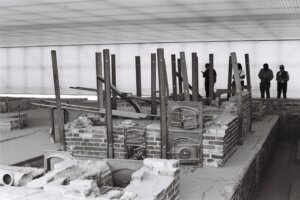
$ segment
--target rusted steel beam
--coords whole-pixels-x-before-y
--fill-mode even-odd
[[[97,90],[97,103],[99,108],[103,108],[103,85],[101,81],[97,79],[98,74],[99,75],[101,76],[103,75],[102,64],[102,57],[101,52],[96,52],[96,75],[97,87],[96,92]]]
[[[177,101],[177,85],[176,70],[176,55],[174,54],[171,55],[172,69],[172,77],[173,93],[173,101]]]
[[[111,89],[110,70],[110,59],[109,50],[104,48],[103,53],[104,67],[105,83],[106,103],[106,117],[105,115],[106,121],[107,140],[108,142],[108,158],[113,158],[114,153],[113,152],[113,134],[112,115],[111,95]]]
[[[232,86],[231,83],[232,85],[232,67],[231,56],[229,56],[229,61],[228,76],[228,80],[227,89],[230,90],[231,90]],[[231,93],[227,93],[227,101],[229,101],[230,96],[231,98]]]
[[[184,100],[186,101],[190,101],[189,90],[188,78],[187,74],[187,70],[186,63],[185,54],[184,52],[180,52],[181,68],[182,75],[183,81],[184,96]]]
[[[213,54],[209,54],[209,97],[211,100],[214,99],[214,83],[215,85],[214,78],[214,58]]]
[[[193,101],[198,101],[199,99],[198,100],[199,94],[199,86],[198,69],[198,60],[197,53],[192,53],[192,91]]]
[[[141,83],[141,69],[140,60],[140,56],[136,56],[135,58],[136,70],[136,94],[139,98],[140,97],[142,96]]]
[[[64,129],[64,125],[63,112],[61,104],[60,91],[59,79],[58,70],[57,60],[56,51],[54,50],[51,51],[52,63],[53,74],[54,86],[56,100],[57,116],[57,120],[59,135],[59,141],[62,149],[65,150],[65,144]]]
[[[182,94],[183,92],[183,86],[182,88],[183,82],[182,77],[181,66],[181,62],[180,58],[178,59],[177,60],[178,70],[177,74],[178,73],[177,77],[178,75],[178,82],[179,94]]]
[[[164,50],[161,48],[159,48],[158,50],[157,48],[158,65],[159,83],[160,103],[160,113],[161,119],[160,117],[161,133],[161,149],[162,155],[160,156],[164,159],[168,158],[167,157],[167,143],[168,139],[167,124],[167,102],[165,82],[165,74],[166,70],[163,68],[165,67],[164,60]]]
[[[111,67],[112,73],[111,71],[112,75],[111,73],[112,80],[112,84],[115,88],[116,86],[116,61],[115,54],[111,54]],[[116,92],[113,91],[112,94],[112,109],[115,109],[116,111],[117,107],[117,96]]]
[[[156,55],[157,54],[153,53],[151,55],[151,114],[157,114],[157,110],[156,97]]]

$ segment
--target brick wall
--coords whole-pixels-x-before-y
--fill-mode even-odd
[[[233,115],[227,114],[224,115],[220,115],[214,124],[208,127],[205,132],[203,136],[203,164],[206,166],[212,166],[217,167],[222,166],[234,151],[238,140],[238,117]]]
[[[233,195],[230,200],[241,200],[239,199],[247,200],[251,200],[255,198],[255,197],[258,193],[263,179],[264,173],[267,167],[277,143],[278,139],[279,131],[279,123],[277,123],[272,129],[270,133],[259,151],[251,162],[246,171],[238,186],[237,186]]]
[[[298,133],[300,128],[300,99],[254,99],[254,102],[258,102],[264,106],[265,106],[266,114],[275,115],[279,115],[280,117],[279,124],[281,125],[279,126],[280,132],[280,137],[286,139],[293,139],[298,137]]]
[[[107,135],[105,126],[93,126],[90,122],[82,123],[82,121],[75,120],[65,125],[65,134],[66,150],[74,152],[74,156],[94,157],[99,158],[107,158]],[[154,124],[146,125],[150,122],[142,122],[145,124],[139,123],[145,126],[146,136],[146,157],[153,158],[161,158],[161,147],[160,128],[159,124]],[[122,125],[120,119],[113,127],[113,142],[114,158],[124,159],[127,158],[127,150],[125,146],[125,128],[132,127],[136,124],[126,125]],[[82,120],[85,121],[85,119]]]
[[[146,134],[147,138],[146,149],[147,152],[146,157],[149,158],[161,158],[161,140],[160,125],[158,124],[151,124],[147,126],[146,127]]]
[[[2,131],[5,132],[10,131],[18,129],[21,129],[27,126],[27,122],[28,122],[27,118],[27,114],[20,114],[20,116],[16,115],[13,115],[5,118],[1,118],[0,121],[0,134]]]

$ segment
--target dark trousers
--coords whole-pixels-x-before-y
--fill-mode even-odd
[[[283,98],[286,98],[287,88],[287,82],[282,82],[284,83],[280,82],[277,82],[277,98],[281,98],[281,92],[283,92]]]
[[[205,82],[205,86],[206,96],[208,99],[209,95],[209,82]]]
[[[265,98],[265,92],[266,94],[266,98],[270,98],[270,84],[271,86],[270,82],[261,82],[260,85],[261,98]]]

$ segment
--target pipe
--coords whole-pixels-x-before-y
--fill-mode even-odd
[[[13,174],[8,171],[4,170],[0,170],[0,185],[9,186],[11,186],[13,183]]]
[[[14,179],[13,181],[13,185],[16,186],[23,186],[27,184],[27,183],[33,179],[33,176],[31,174],[27,174],[20,172],[13,172]]]

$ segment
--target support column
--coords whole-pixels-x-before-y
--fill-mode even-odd
[[[54,84],[55,94],[56,100],[57,116],[57,120],[59,135],[59,140],[62,150],[65,150],[65,146],[64,129],[64,125],[63,112],[61,104],[60,91],[59,81],[58,70],[57,62],[56,51],[54,50],[51,51],[52,63],[53,74]]]
[[[156,55],[157,54],[153,53],[151,55],[151,114],[155,115],[157,114],[156,97]]]
[[[174,54],[171,55],[172,65],[172,76],[173,92],[173,101],[177,101],[177,86],[176,71],[176,55]]]
[[[135,58],[136,70],[136,94],[139,98],[140,97],[142,96],[141,85],[141,71],[140,60],[140,56],[136,56]]]
[[[250,100],[251,107],[252,108],[252,91],[251,78],[250,67],[249,54],[245,54],[245,61],[246,71],[247,83],[247,87],[250,94],[250,96],[251,102]],[[252,110],[251,108],[250,110],[250,133],[252,130]]]
[[[165,71],[164,66],[165,68],[164,61],[164,50],[161,48],[157,49],[158,65],[159,79],[159,83],[160,103],[160,115],[161,135],[161,141],[162,151],[161,149],[163,159],[166,159],[167,155],[167,143],[168,139],[167,126],[167,110],[166,93],[165,88],[166,90],[165,83]]]
[[[234,51],[231,55],[232,66],[234,73],[234,78],[235,82],[236,90],[235,94],[237,98],[237,112],[239,121],[238,134],[238,144],[242,145],[243,144],[242,135],[242,115],[242,90],[240,80],[237,63],[236,53]]]
[[[232,67],[231,56],[229,56],[229,61],[228,76],[228,82],[227,89],[230,90],[232,89],[232,84],[231,86],[232,78]],[[229,101],[229,99],[231,96],[231,92],[228,92],[227,95],[227,101]]]
[[[112,85],[116,87],[116,65],[115,54],[111,54],[111,62],[112,76],[111,74],[112,80]],[[112,92],[112,109],[116,110],[117,108],[117,95],[113,90]]]
[[[178,81],[179,94],[181,95],[183,92],[183,86],[182,88],[183,83],[181,79],[182,78],[179,78],[180,77],[182,77],[181,61],[180,59],[179,59],[177,59],[178,67],[178,72],[179,77],[178,76]]]
[[[102,63],[101,52],[96,52],[96,73],[97,89],[97,100],[98,108],[103,108],[103,86],[102,82],[98,79],[97,78],[98,75],[103,76],[102,69]]]
[[[209,96],[210,100],[213,100],[214,98],[214,83],[215,85],[214,80],[214,59],[213,54],[209,54]]]
[[[192,53],[192,89],[193,101],[198,101],[199,91],[199,86],[198,69],[198,60],[197,53]]]
[[[51,108],[49,109],[49,113],[50,129],[50,139],[51,143],[54,143],[55,141],[55,123],[54,112],[55,108]]]
[[[184,94],[184,101],[190,101],[189,90],[188,80],[187,71],[186,65],[185,54],[184,52],[180,52],[181,67],[182,73],[183,84]]]
[[[113,158],[114,153],[113,152],[113,133],[112,118],[112,114],[111,95],[111,90],[110,71],[110,57],[108,48],[103,50],[104,62],[104,74],[105,84],[106,104],[106,129],[107,133],[108,149],[108,158]]]

